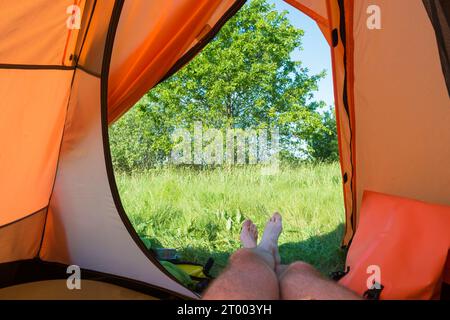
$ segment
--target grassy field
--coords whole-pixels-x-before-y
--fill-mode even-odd
[[[239,236],[241,224],[245,218],[250,218],[255,222],[262,234],[265,222],[273,211],[278,211],[283,215],[284,229],[279,241],[282,262],[287,263],[297,260],[310,262],[325,274],[342,268],[345,253],[339,248],[343,230],[344,214],[339,164],[335,163],[282,168],[275,175],[262,175],[260,168],[250,167],[198,171],[190,169],[177,168],[157,169],[143,173],[135,173],[131,175],[115,173],[124,206],[139,235],[152,247],[176,248],[183,259],[203,263],[211,256],[215,259],[214,275],[218,274],[224,267],[230,254],[240,247]]]

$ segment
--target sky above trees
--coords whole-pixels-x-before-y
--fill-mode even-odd
[[[314,94],[316,99],[325,101],[328,106],[334,105],[334,98],[330,51],[329,46],[317,25],[312,19],[287,3],[282,0],[268,0],[268,3],[274,4],[277,11],[288,10],[288,17],[292,25],[300,29],[304,30],[303,43],[303,50],[296,49],[292,55],[293,60],[302,60],[304,65],[310,69],[311,74],[316,74],[325,69],[327,73],[326,77],[319,81],[319,90]]]

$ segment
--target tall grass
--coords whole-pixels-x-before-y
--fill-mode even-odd
[[[287,263],[297,260],[307,261],[326,273],[342,268],[344,253],[340,248],[340,243],[343,232],[344,215],[339,164],[333,163],[280,168],[278,172],[272,175],[263,175],[258,167],[236,167],[227,169],[197,170],[182,168],[166,168],[131,174],[115,173],[123,203],[132,223],[141,237],[151,246],[158,247],[176,248],[184,259],[203,263],[210,257],[214,257],[216,263],[212,273],[217,274],[225,265],[230,254],[240,247],[239,240],[240,227],[246,217],[255,221],[261,234],[266,221],[273,211],[278,211],[282,214],[284,227],[279,243],[282,262]]]

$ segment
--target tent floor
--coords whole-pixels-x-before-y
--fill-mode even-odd
[[[48,280],[16,285],[6,288],[0,289],[0,300],[159,300],[152,296],[129,289],[108,283],[90,280],[81,280],[81,289],[68,290],[65,280]]]
[[[81,269],[81,289],[68,290],[66,282],[69,275],[67,272],[67,265],[51,262],[47,262],[37,259],[33,259],[0,264],[0,299],[76,299],[87,300],[94,299],[98,300],[103,299],[111,300],[118,299],[172,300],[173,299],[189,299],[175,292],[146,283],[114,275],[83,269]]]

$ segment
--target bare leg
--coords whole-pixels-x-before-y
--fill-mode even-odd
[[[281,232],[281,217],[274,215],[268,222],[260,245],[256,246],[257,236],[256,226],[249,220],[244,222],[241,234],[241,241],[244,248],[239,250],[231,256],[228,267],[211,285],[202,299],[213,300],[275,300],[279,299],[279,290],[278,279],[275,273],[276,260],[274,254],[277,247],[278,236]]]
[[[302,262],[295,262],[288,266],[279,266],[277,270],[277,274],[279,278],[280,290],[280,299],[287,300],[358,300],[363,299],[357,295],[357,294],[334,282],[325,278],[315,269],[309,264]]]
[[[249,220],[244,222],[241,234],[241,241],[244,248],[232,255],[229,265],[223,274],[213,283],[205,294],[204,299],[228,299],[243,300],[247,299],[262,300],[268,299],[301,300],[309,299],[328,300],[353,300],[362,299],[351,291],[333,282],[322,277],[319,272],[310,265],[303,262],[296,262],[290,265],[280,265],[277,242],[282,229],[281,216],[276,212],[268,222],[260,244],[256,247],[257,239],[256,226]]]

